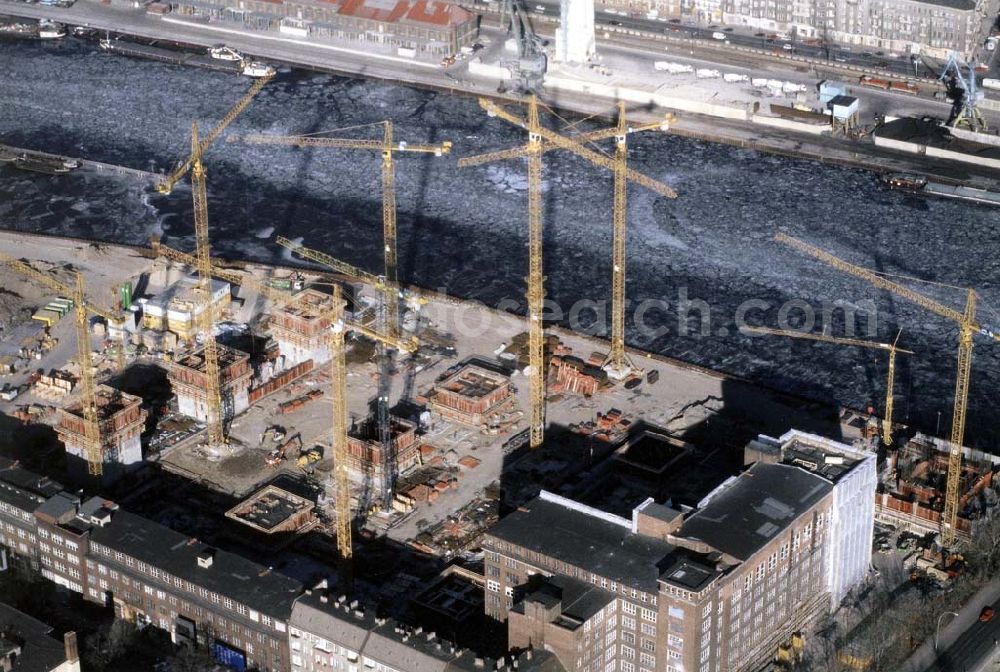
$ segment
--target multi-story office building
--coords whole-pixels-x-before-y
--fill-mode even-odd
[[[575,672],[700,671],[751,669],[771,656],[776,646],[813,616],[830,610],[866,572],[870,558],[876,456],[813,436],[790,431],[780,441],[770,440],[776,454],[726,481],[689,512],[680,512],[648,500],[625,519],[546,492],[490,529],[485,539],[486,615],[507,624],[511,648],[550,649],[566,669]]]

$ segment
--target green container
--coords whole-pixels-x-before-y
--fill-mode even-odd
[[[123,310],[129,310],[132,304],[133,298],[133,286],[131,281],[127,281],[121,285],[119,289],[121,306]]]

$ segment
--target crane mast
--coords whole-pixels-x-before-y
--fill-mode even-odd
[[[212,285],[212,274],[208,223],[206,174],[202,163],[197,124],[192,123],[192,166],[191,171],[196,247],[197,268],[199,276],[199,291],[203,305],[198,321],[198,329],[202,335],[205,370],[208,445],[217,446],[226,443],[220,383],[220,372],[218,347],[213,331],[215,318]]]
[[[542,181],[542,144],[537,99],[532,95],[528,109],[528,203],[529,235],[529,272],[527,280],[527,294],[529,325],[529,356],[530,378],[530,447],[535,448],[543,444],[545,427],[545,388],[543,308],[544,304],[543,240]]]
[[[604,365],[614,377],[622,378],[634,368],[625,350],[625,287],[627,188],[627,152],[625,107],[623,101],[619,105],[618,134],[615,138],[616,146],[614,176],[613,229],[612,287],[612,321],[611,350]]]
[[[740,328],[743,333],[780,336],[829,343],[833,344],[883,350],[888,351],[888,370],[886,388],[885,411],[882,424],[882,434],[883,442],[888,446],[892,446],[892,424],[894,401],[895,362],[897,353],[914,354],[909,350],[898,348],[899,333],[892,344],[848,338],[833,337],[828,335],[788,330],[748,326],[744,325]]]
[[[80,380],[82,391],[82,405],[86,459],[88,464],[88,474],[95,476],[103,475],[103,455],[97,411],[97,398],[96,385],[93,375],[90,356],[91,351],[83,276],[77,271],[74,296],[75,321],[77,334],[77,354],[81,372]]]
[[[963,447],[971,372],[973,341],[974,334],[978,333],[1000,342],[1000,332],[976,322],[976,298],[974,290],[967,289],[964,312],[958,311],[875,273],[842,260],[820,249],[784,234],[777,234],[775,239],[837,269],[866,281],[874,286],[903,297],[932,312],[955,322],[959,328],[956,381],[944,513],[942,520],[942,546],[951,547],[956,539],[959,501],[958,494],[961,471],[961,452]]]
[[[344,304],[339,285],[334,285],[333,305],[331,313],[330,342],[331,357],[330,364],[332,420],[331,427],[332,434],[331,443],[333,450],[337,548],[342,567],[344,584],[349,588],[353,580],[352,555],[352,519],[350,501],[350,484],[347,466],[347,430],[348,426],[345,344]]]
[[[614,137],[619,139],[616,158],[612,159],[587,148],[575,140],[563,136],[542,126],[539,120],[537,97],[529,98],[527,119],[520,118],[487,99],[480,99],[480,106],[491,116],[495,116],[528,131],[528,142],[523,146],[461,158],[458,163],[460,169],[512,158],[528,158],[529,270],[526,297],[528,306],[530,403],[530,447],[537,448],[544,440],[545,410],[545,389],[543,311],[544,304],[542,186],[542,154],[553,149],[566,149],[598,166],[611,170],[616,177],[615,190],[614,223],[615,229],[613,291],[615,320],[612,343],[613,351],[617,332],[622,365],[627,365],[624,347],[624,276],[626,195],[624,185],[627,180],[638,183],[661,195],[675,199],[676,193],[665,185],[627,167],[624,136],[629,132],[659,127],[664,130],[669,119],[636,129],[628,129],[621,106],[619,122],[614,128],[580,135],[583,140],[591,141]]]
[[[397,338],[399,334],[399,298],[397,256],[397,222],[395,176],[395,154],[400,152],[429,154],[441,156],[450,152],[453,143],[446,141],[435,144],[409,143],[395,140],[392,121],[382,121],[383,134],[382,140],[321,137],[317,136],[285,136],[249,135],[230,139],[254,144],[270,144],[375,151],[381,152],[381,173],[383,232],[384,276],[375,286],[380,290],[380,328],[388,337]],[[391,422],[388,405],[392,357],[390,346],[383,341],[378,341],[379,380],[375,403],[375,411],[382,461],[381,501],[383,507],[390,508],[394,495],[396,462],[394,443],[391,436]],[[303,252],[284,243],[280,243],[305,257],[325,264],[336,270],[341,270],[340,262],[331,265],[329,256],[315,251]],[[347,270],[348,275],[360,276]]]

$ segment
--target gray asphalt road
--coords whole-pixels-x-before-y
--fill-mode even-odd
[[[937,662],[926,669],[926,672],[982,672],[998,669],[995,661],[1000,660],[1000,599],[992,604],[998,615],[986,624],[976,620],[950,647],[939,652]]]

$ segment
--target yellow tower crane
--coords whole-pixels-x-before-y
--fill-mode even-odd
[[[332,448],[334,456],[334,500],[337,517],[336,527],[338,550],[347,582],[351,577],[352,542],[350,494],[346,452],[348,425],[346,405],[346,355],[344,338],[348,330],[402,351],[415,352],[419,344],[415,338],[404,339],[391,336],[345,318],[344,305],[339,286],[335,285],[331,308],[326,311],[291,294],[269,287],[246,274],[221,268],[218,261],[211,260],[210,274],[234,284],[251,287],[278,306],[293,306],[314,317],[322,317],[330,324],[332,419]],[[192,255],[167,247],[154,238],[151,246],[154,254],[193,267],[199,263]],[[356,277],[351,270],[364,273],[330,256],[330,266],[340,272]]]
[[[225,425],[221,391],[218,345],[213,332],[215,315],[212,287],[212,267],[210,253],[209,226],[208,222],[206,174],[202,162],[202,146],[199,142],[197,124],[193,122],[191,138],[192,147],[191,174],[196,246],[196,266],[199,277],[198,288],[203,309],[197,319],[197,329],[202,337],[205,368],[207,412],[207,442],[209,446],[218,446],[226,443]]]
[[[392,121],[382,121],[383,136],[381,140],[324,137],[318,134],[299,136],[279,136],[256,134],[232,137],[228,141],[235,142],[240,141],[250,144],[279,145],[374,151],[381,152],[382,203],[385,275],[384,289],[386,300],[388,334],[398,334],[398,300],[395,165],[394,155],[398,153],[423,153],[440,157],[450,152],[452,144],[449,140],[434,144],[412,143],[394,140]]]
[[[487,113],[527,130],[529,140],[524,146],[462,158],[457,162],[460,169],[502,160],[527,157],[528,163],[529,272],[526,293],[529,323],[529,371],[531,406],[529,431],[531,448],[537,448],[544,441],[545,409],[544,333],[543,317],[544,285],[542,247],[543,228],[541,189],[542,154],[551,149],[566,149],[598,166],[612,170],[616,176],[615,225],[616,244],[614,255],[615,262],[624,254],[625,214],[626,208],[624,188],[619,189],[618,177],[635,182],[672,199],[677,196],[669,187],[626,167],[623,128],[628,132],[623,113],[615,129],[581,135],[586,141],[619,136],[619,155],[614,159],[587,148],[575,139],[568,138],[543,127],[539,120],[537,99],[533,96],[529,99],[527,120],[513,114],[488,99],[480,98],[480,105]],[[624,262],[615,269],[616,278],[621,280],[621,300],[613,312],[621,314],[621,351],[624,355]],[[660,127],[665,122],[659,122],[651,127]]]
[[[267,83],[275,77],[273,73],[257,79],[248,91],[226,114],[223,118],[201,141],[198,146],[198,154],[203,155],[207,149],[230,124],[246,109]],[[173,171],[162,180],[156,184],[156,191],[168,195],[179,180],[180,181],[192,166],[194,152]]]
[[[942,546],[951,547],[956,539],[959,498],[958,491],[961,473],[961,453],[963,445],[971,372],[973,341],[974,334],[979,333],[1000,342],[1000,333],[977,322],[975,317],[976,295],[973,289],[966,290],[966,302],[964,311],[958,311],[862,267],[855,266],[807,243],[783,234],[777,234],[776,240],[825,263],[830,266],[866,281],[874,286],[905,298],[938,315],[954,321],[959,327],[957,370],[952,427],[944,513],[942,520]]]
[[[882,437],[884,444],[888,446],[892,446],[892,436],[894,401],[895,362],[897,353],[913,355],[912,351],[904,349],[898,347],[899,333],[893,344],[842,337],[834,337],[830,335],[761,327],[743,326],[741,332],[751,334],[780,336],[792,338],[824,342],[833,344],[883,350],[888,352],[888,368],[886,388],[885,410],[882,425]]]
[[[100,427],[97,415],[97,392],[91,362],[90,336],[88,326],[88,313],[93,313],[103,318],[109,322],[122,320],[122,317],[98,307],[86,300],[83,277],[78,271],[75,275],[75,283],[72,287],[64,284],[47,274],[39,271],[22,261],[0,253],[0,261],[19,274],[33,279],[55,291],[67,294],[72,297],[74,308],[77,346],[77,358],[81,371],[80,383],[84,432],[84,447],[89,474],[99,476],[103,473],[103,453]]]

